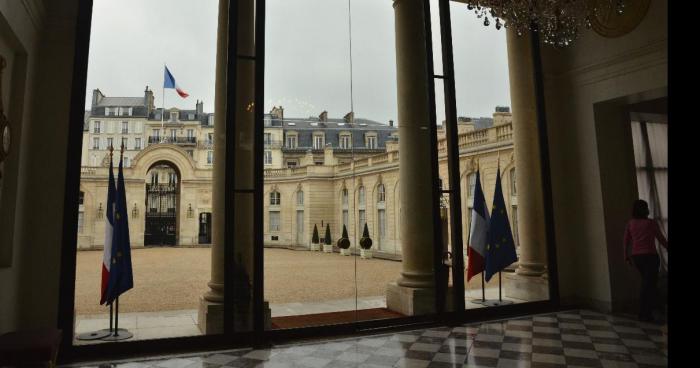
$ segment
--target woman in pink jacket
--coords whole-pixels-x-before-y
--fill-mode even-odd
[[[642,279],[640,297],[639,320],[653,322],[652,312],[656,303],[657,293],[657,283],[660,261],[655,244],[655,239],[658,239],[661,245],[668,249],[668,242],[661,232],[656,221],[648,218],[649,213],[648,204],[643,200],[636,200],[633,205],[632,219],[627,222],[624,237],[624,253],[625,259],[629,264],[633,263],[639,271]]]

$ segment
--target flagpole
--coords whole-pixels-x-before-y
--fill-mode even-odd
[[[162,101],[161,122],[161,128],[163,135],[162,137],[165,137],[164,123],[165,103],[165,71],[167,68],[167,66],[164,62],[164,81],[162,85]],[[165,138],[160,138],[160,143],[164,143],[163,142]]]
[[[119,329],[118,325],[119,319],[119,294],[110,304],[110,312],[112,309],[112,304],[116,302],[114,317],[114,333],[107,336],[100,340],[107,341],[118,341],[128,339],[133,337],[133,333],[125,329],[122,329],[122,334],[119,333]],[[123,178],[122,171],[123,155],[125,148],[123,141],[121,145],[120,154],[119,177]],[[122,195],[124,197],[126,188],[122,184]],[[119,213],[117,213],[115,217],[119,220]],[[110,314],[110,325],[111,323],[111,312]],[[116,269],[112,272],[118,272]],[[125,217],[123,220],[128,221]],[[119,194],[117,197],[119,198]]]

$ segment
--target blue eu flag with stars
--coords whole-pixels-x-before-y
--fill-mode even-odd
[[[113,230],[111,260],[110,270],[107,293],[107,304],[109,304],[123,293],[133,288],[133,276],[130,249],[130,243],[127,210],[126,191],[123,172],[123,159],[120,157],[116,191],[115,208],[113,220]]]
[[[489,224],[489,231],[487,237],[487,241],[485,263],[485,280],[489,281],[492,276],[517,261],[517,255],[503,195],[501,183],[500,168],[498,168],[494,197]]]

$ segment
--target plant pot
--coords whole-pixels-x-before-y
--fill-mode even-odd
[[[362,259],[371,259],[372,257],[372,250],[370,249],[361,249],[361,250],[360,254]]]
[[[333,251],[333,245],[331,244],[324,244],[323,247],[323,252],[330,253],[334,252]]]
[[[345,249],[341,248],[340,250],[340,254],[344,256],[350,256],[351,254],[351,253],[350,249]]]
[[[312,243],[310,247],[310,251],[320,251],[320,244],[316,244]]]

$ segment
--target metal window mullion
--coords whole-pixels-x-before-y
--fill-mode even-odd
[[[453,296],[453,306],[455,311],[461,311],[465,309],[464,286],[464,269],[462,223],[459,160],[459,155],[456,102],[456,91],[455,86],[451,20],[449,0],[439,0],[440,21],[441,25],[442,56],[446,122],[446,134],[448,161],[449,185],[451,192],[449,198],[452,254]]]
[[[255,181],[254,206],[254,249],[253,254],[254,258],[253,303],[253,330],[256,344],[262,342],[265,324],[264,301],[264,274],[263,269],[264,265],[263,238],[263,204],[264,166],[261,154],[254,154],[254,177]],[[254,108],[255,116],[254,139],[254,152],[261,152],[263,148],[264,122],[264,81],[265,39],[265,19],[266,13],[265,8],[266,0],[255,0],[255,97]]]
[[[235,182],[235,141],[236,118],[235,120],[237,81],[237,65],[238,61],[236,56],[238,47],[238,2],[229,0],[228,19],[228,37],[226,79],[225,161],[224,198],[225,207],[224,212],[225,221],[224,226],[224,285],[230,285],[224,288],[224,334],[231,337],[235,332],[234,308],[235,292],[235,280],[234,275],[236,271],[231,268],[235,266],[235,203],[236,199],[235,192],[228,188],[234,188]]]
[[[442,257],[443,255],[439,200],[440,195],[438,158],[437,149],[436,111],[435,92],[435,84],[433,76],[434,74],[431,19],[430,12],[430,0],[423,0],[424,12],[425,41],[426,53],[426,61],[428,80],[427,80],[429,111],[430,156],[432,173],[431,178],[433,182],[432,187],[433,191],[432,196],[433,242],[433,265],[434,269],[436,297],[435,302],[435,308],[438,318],[442,318],[445,310],[445,303],[446,285],[442,284],[443,276]]]

